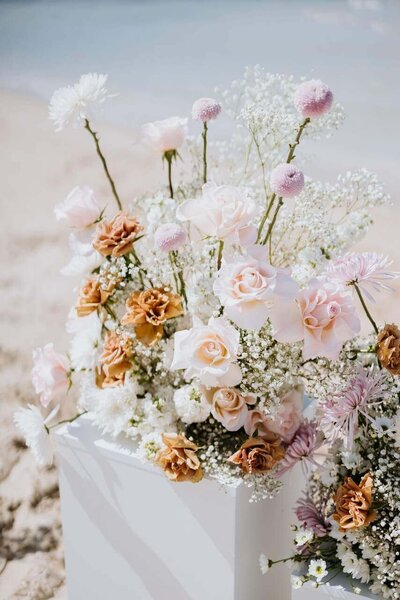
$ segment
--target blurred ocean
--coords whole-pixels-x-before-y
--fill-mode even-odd
[[[395,167],[400,154],[400,37],[400,0],[187,0],[99,1],[0,1],[0,86],[36,95],[47,101],[55,87],[75,81],[82,72],[94,71],[110,73],[109,87],[120,94],[104,108],[105,119],[134,128],[144,121],[189,113],[192,101],[199,96],[213,95],[214,87],[240,77],[246,65],[262,64],[269,71],[321,78],[332,87],[338,100],[344,104],[348,117],[342,131],[330,143],[330,156],[336,158],[335,171],[342,163],[351,167],[361,164],[388,172]],[[331,169],[327,163],[322,169],[331,174]]]

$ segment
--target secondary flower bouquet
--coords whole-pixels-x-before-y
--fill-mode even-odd
[[[305,176],[296,157],[301,140],[329,135],[343,120],[343,109],[333,102],[332,91],[319,80],[296,82],[290,77],[266,74],[257,66],[215,99],[203,98],[193,104],[192,117],[202,128],[201,135],[188,137],[188,119],[172,118],[142,126],[142,141],[164,160],[168,184],[155,193],[132,199],[120,197],[93,124],[94,108],[107,99],[106,75],[86,74],[75,85],[57,90],[50,101],[50,116],[59,130],[72,123],[83,127],[92,139],[110,186],[110,202],[101,206],[90,187],[75,188],[55,209],[56,218],[69,228],[72,259],[63,272],[83,278],[66,325],[73,338],[67,355],[58,354],[51,343],[34,352],[33,383],[44,409],[73,385],[80,386],[77,417],[87,412],[103,435],[137,442],[137,456],[158,466],[172,482],[199,482],[205,475],[227,485],[246,483],[256,500],[274,495],[281,487],[280,476],[299,462],[317,464],[326,451],[318,413],[311,421],[303,418],[303,393],[319,398],[327,394],[334,375],[337,386],[347,384],[354,367],[355,353],[364,351],[356,337],[360,329],[359,312],[365,311],[370,320],[368,285],[383,289],[394,276],[386,258],[372,253],[350,254],[349,247],[365,233],[371,221],[370,208],[388,201],[381,185],[366,169],[340,176],[335,184],[318,183]],[[15,419],[40,464],[51,462],[56,407],[45,418],[38,406],[19,409]],[[222,112],[233,121],[231,140],[215,142],[211,135],[213,122]]]

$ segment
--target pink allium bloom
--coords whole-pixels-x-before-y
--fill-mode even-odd
[[[155,232],[154,237],[155,248],[163,252],[168,252],[177,250],[186,242],[186,235],[183,229],[179,224],[173,223],[165,223],[167,224],[160,225]]]
[[[185,201],[178,207],[177,216],[181,221],[188,221],[200,231],[202,235],[214,237],[225,242],[238,244],[243,246],[254,242],[256,231],[251,222],[257,211],[254,200],[248,196],[242,188],[229,185],[218,186],[211,181],[202,186],[202,197]]]
[[[40,402],[45,407],[48,405],[56,393],[65,392],[68,390],[68,376],[69,364],[68,360],[64,355],[57,353],[54,349],[53,343],[48,343],[42,348],[38,348],[33,351],[33,361],[34,365],[32,371],[32,382],[36,393],[40,395]]]
[[[321,80],[309,80],[300,84],[295,93],[294,100],[295,107],[303,117],[317,117],[322,115],[328,111],[331,107],[333,102],[333,93]]]
[[[303,356],[305,360],[320,357],[325,357],[332,360],[338,359],[343,343],[359,332],[360,328],[360,321],[353,300],[352,293],[340,285],[323,280],[316,279],[311,281],[309,287],[300,291],[294,300],[290,302],[279,301],[274,304],[271,310],[270,317],[273,328],[273,334],[276,340],[283,343],[292,343],[304,339]]]
[[[276,475],[279,477],[294,467],[296,464],[301,463],[304,468],[306,465],[318,467],[325,458],[322,445],[322,439],[318,432],[318,426],[316,421],[304,421],[299,427],[292,441],[286,449],[285,456],[280,464],[280,468]]]
[[[194,102],[192,109],[192,118],[203,122],[207,122],[217,118],[221,112],[222,108],[220,103],[216,100],[212,98],[200,98]]]
[[[298,499],[295,511],[296,515],[302,526],[313,531],[314,534],[318,537],[323,537],[330,531],[331,527],[330,523],[318,509],[310,497],[307,495],[304,497]]]
[[[356,374],[350,379],[347,386],[336,396],[327,400],[321,407],[321,416],[320,423],[325,435],[328,440],[333,441],[340,437],[344,439],[348,450],[351,450],[354,442],[354,437],[358,427],[359,415],[361,414],[367,419],[371,419],[368,415],[368,404],[377,401],[381,398],[383,390],[382,385],[386,377],[385,372],[376,372],[364,368],[360,365],[357,370]]]
[[[271,190],[279,197],[288,198],[294,197],[300,194],[304,187],[304,176],[302,172],[293,165],[285,163],[279,165],[271,172],[270,179]]]
[[[155,152],[159,152],[162,154],[171,150],[176,150],[182,146],[186,138],[187,132],[187,119],[183,119],[178,117],[172,117],[167,119],[153,122],[143,125],[142,130],[142,141]]]
[[[278,410],[273,419],[268,420],[267,425],[269,430],[279,435],[284,442],[289,444],[291,442],[303,419],[303,409],[304,401],[303,399],[304,393],[303,389],[292,389],[282,396]]]
[[[80,187],[78,186],[73,189],[65,199],[56,206],[54,210],[57,220],[61,221],[65,221],[68,226],[72,228],[81,230],[94,224],[95,221],[99,219],[102,211],[95,197],[92,189],[86,186]]]
[[[374,302],[374,299],[369,290],[377,292],[384,290],[389,291],[393,289],[385,282],[399,278],[399,273],[391,271],[389,268],[392,263],[389,259],[383,255],[372,252],[365,252],[363,253],[348,253],[333,262],[329,267],[326,273],[328,279],[340,282],[346,285],[357,283],[369,301]]]
[[[219,271],[213,287],[215,295],[219,298],[221,303],[225,308],[225,315],[241,328],[258,330],[265,324],[269,310],[269,304],[274,296],[282,296],[291,297],[297,290],[296,284],[287,272],[282,269],[271,266],[267,260],[267,251],[265,246],[257,245],[248,248],[248,255],[243,257],[237,262],[225,262]]]

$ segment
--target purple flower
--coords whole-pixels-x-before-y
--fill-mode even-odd
[[[328,111],[331,108],[333,100],[333,95],[331,90],[320,80],[310,80],[304,82],[297,88],[294,99],[295,106],[299,113],[304,117],[317,117],[322,115]]]
[[[389,270],[391,263],[388,258],[381,254],[370,252],[362,253],[347,253],[342,257],[331,264],[326,273],[328,278],[346,285],[357,283],[369,301],[374,302],[374,299],[370,293],[369,288],[376,292],[383,290],[393,290],[386,282],[395,279],[399,277],[399,273]]]
[[[280,463],[281,467],[276,474],[279,477],[299,463],[304,467],[312,465],[319,466],[323,457],[323,438],[318,433],[316,421],[309,421],[305,420],[298,428],[291,443],[287,446],[284,459]]]
[[[354,436],[358,426],[359,415],[362,414],[366,419],[370,419],[367,410],[367,405],[372,402],[379,400],[383,391],[382,385],[386,377],[385,373],[366,369],[359,365],[355,374],[349,381],[346,387],[337,395],[327,400],[320,409],[322,413],[321,420],[321,426],[327,439],[334,442],[338,437],[344,438],[348,451],[352,448],[354,440]]]
[[[155,232],[154,237],[155,248],[163,252],[177,251],[186,241],[186,236],[184,230],[179,224],[173,223],[167,223],[159,226]]]
[[[221,104],[216,100],[212,98],[200,98],[194,102],[192,109],[192,118],[203,122],[207,122],[210,120],[216,119],[219,115],[222,109]]]
[[[291,164],[283,163],[274,168],[270,176],[270,183],[272,191],[279,197],[288,198],[295,197],[303,190],[304,184],[304,176],[302,172]]]
[[[318,509],[307,493],[303,498],[299,498],[297,502],[297,506],[295,510],[296,515],[303,527],[307,528],[312,530],[316,536],[321,537],[325,536],[330,531],[331,527],[330,523]]]

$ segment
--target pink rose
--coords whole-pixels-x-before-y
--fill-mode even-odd
[[[302,410],[303,412],[303,389],[292,389],[285,394],[281,399],[281,403],[273,419],[268,419],[268,429],[281,437],[284,442],[290,443],[294,436],[303,419]]]
[[[198,377],[201,383],[208,387],[234,386],[241,382],[242,376],[240,368],[236,363],[239,344],[239,332],[223,318],[217,318],[211,317],[207,325],[203,325],[198,319],[194,319],[193,329],[176,332],[174,338],[174,353],[171,370],[186,369],[185,375],[187,379]]]
[[[187,119],[183,119],[178,117],[172,117],[167,119],[145,124],[142,128],[142,141],[154,151],[163,154],[168,151],[172,150],[176,150],[181,147],[185,140],[187,133]]]
[[[221,388],[213,392],[211,400],[212,404],[211,412],[214,418],[224,426],[229,431],[238,431],[245,424],[248,413],[247,403],[253,404],[255,400],[252,396],[245,397],[237,390],[233,388]]]
[[[256,408],[256,409],[249,411],[248,412],[244,426],[246,432],[249,436],[253,436],[256,431],[258,432],[258,437],[261,437],[269,432],[268,425],[270,419],[266,416],[264,412]]]
[[[91,188],[85,186],[83,187],[75,187],[64,200],[57,205],[54,210],[57,220],[65,221],[68,226],[75,229],[84,229],[92,224],[99,219],[102,211],[97,201]]]
[[[177,216],[181,221],[188,221],[200,231],[202,235],[209,236],[228,242],[243,245],[247,245],[254,242],[256,231],[251,222],[256,213],[256,206],[253,200],[240,188],[228,185],[218,186],[214,183],[209,182],[202,186],[203,194],[202,198],[198,198],[184,202],[178,207]]]
[[[270,316],[273,327],[273,334],[276,340],[283,343],[292,343],[297,341],[304,340],[303,357],[306,360],[318,357],[325,357],[332,360],[337,360],[344,341],[350,339],[360,331],[360,321],[353,300],[351,292],[339,285],[323,280],[316,279],[310,282],[309,287],[299,292],[294,300],[287,302],[275,302],[272,308]]]
[[[241,258],[238,262],[232,263],[225,262],[219,271],[213,287],[215,293],[224,307],[224,314],[242,329],[254,329],[258,330],[265,324],[269,311],[269,306],[274,295],[293,297],[297,290],[297,285],[283,269],[278,269],[270,265],[266,260],[267,250],[265,246],[253,246],[248,249],[248,255]]]
[[[64,355],[57,353],[54,349],[53,343],[48,343],[42,348],[37,348],[33,353],[33,361],[34,365],[32,371],[32,382],[36,393],[40,395],[40,402],[45,407],[49,404],[53,397],[57,393],[66,392],[68,389],[68,376],[69,364],[68,360]]]

